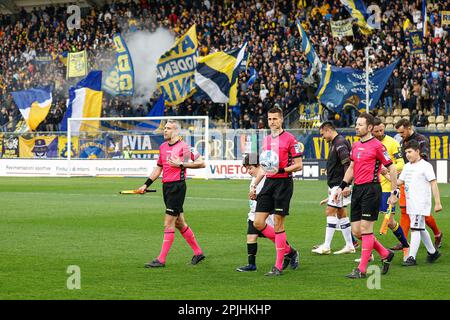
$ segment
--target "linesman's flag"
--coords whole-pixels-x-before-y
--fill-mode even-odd
[[[198,64],[195,75],[195,81],[197,89],[197,98],[209,97],[214,103],[228,103],[231,105],[237,105],[237,82],[240,68],[239,67],[243,59],[247,43],[246,43],[241,47],[228,52],[217,52],[197,59]]]
[[[52,94],[50,86],[42,88],[34,88],[32,89],[14,92],[11,92],[13,98],[16,104],[25,120],[26,123],[31,131],[34,131],[39,125],[47,116],[51,106],[52,102]]]
[[[88,76],[79,82],[75,87],[71,87],[69,91],[69,98],[67,102],[67,109],[62,124],[62,131],[67,131],[67,126],[68,118],[78,118],[101,117],[103,92],[101,91],[102,81],[102,71],[91,71]],[[71,132],[84,132],[95,131],[99,126],[99,121],[83,121],[81,122],[72,122]]]

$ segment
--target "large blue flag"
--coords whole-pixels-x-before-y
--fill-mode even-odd
[[[322,67],[322,80],[316,93],[318,100],[328,108],[338,113],[344,106],[349,103],[359,109],[366,108],[366,77],[365,71],[349,68],[341,68],[330,65]],[[384,68],[377,70],[371,75],[369,75],[369,109],[373,109],[379,100],[388,80],[400,59],[398,59]]]
[[[116,57],[116,61],[106,75],[102,84],[102,89],[106,92],[112,95],[130,96],[134,94],[134,70],[131,56],[124,40],[120,34],[113,35],[113,41],[115,45]]]
[[[146,117],[153,117],[164,116],[165,102],[164,96],[162,93],[161,95],[157,101],[148,113]],[[145,123],[141,122],[136,125],[136,130],[153,130],[157,129],[160,125],[160,120],[150,120],[152,121],[148,121]]]

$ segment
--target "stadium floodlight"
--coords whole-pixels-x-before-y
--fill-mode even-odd
[[[209,116],[154,116],[152,117],[88,117],[69,118],[67,128],[67,174],[70,178],[72,169],[72,162],[74,158],[71,153],[72,141],[75,137],[82,139],[87,137],[102,136],[102,138],[106,135],[111,136],[115,135],[120,137],[128,134],[149,135],[161,138],[163,133],[163,129],[160,123],[170,120],[177,120],[180,124],[180,135],[191,147],[200,146],[202,150],[198,150],[206,163],[209,159]],[[120,129],[117,124],[121,125]]]

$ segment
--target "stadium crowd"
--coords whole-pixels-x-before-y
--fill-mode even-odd
[[[295,22],[300,20],[323,63],[359,68],[365,68],[364,49],[368,44],[376,49],[372,63],[375,68],[382,68],[400,56],[401,61],[388,83],[377,107],[389,113],[396,107],[409,108],[412,122],[419,126],[426,126],[428,114],[448,116],[450,111],[450,45],[449,26],[441,26],[440,11],[450,10],[449,1],[428,1],[429,35],[424,38],[423,55],[410,54],[409,30],[404,28],[407,17],[411,17],[413,30],[420,21],[421,0],[379,1],[382,15],[381,27],[369,36],[364,36],[355,24],[353,28],[354,36],[341,39],[332,37],[330,21],[348,18],[349,14],[339,1],[302,0],[298,1],[265,1],[194,0],[182,1],[130,0],[84,10],[80,29],[68,30],[65,24],[69,14],[63,5],[34,9],[30,13],[23,10],[17,15],[0,15],[0,127],[2,131],[13,131],[21,116],[9,92],[47,84],[53,86],[53,105],[47,118],[37,130],[44,131],[58,130],[64,114],[69,84],[66,80],[63,53],[87,49],[91,68],[101,68],[108,60],[101,55],[105,48],[112,48],[111,37],[116,31],[124,34],[138,30],[156,31],[159,27],[169,28],[179,37],[195,22],[197,26],[200,56],[216,51],[234,48],[247,41],[250,54],[249,66],[257,70],[257,80],[248,86],[249,71],[241,73],[239,78],[238,105],[229,108],[228,118],[234,128],[267,128],[265,115],[270,106],[277,105],[287,114],[301,105],[315,103],[317,86],[306,85],[302,81],[308,71],[309,63],[301,50],[299,34]],[[103,116],[145,116],[156,101],[156,96],[143,104],[134,104],[131,98],[104,95]],[[205,100],[197,101],[192,98],[177,106],[166,108],[166,115],[208,115],[215,120],[225,119],[225,106]],[[344,108],[339,117],[329,111],[327,117],[334,119],[339,127],[351,127],[358,111],[352,108]]]

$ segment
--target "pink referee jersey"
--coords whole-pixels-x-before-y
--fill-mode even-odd
[[[293,135],[285,131],[284,130],[281,134],[274,138],[270,135],[266,137],[263,142],[263,151],[268,150],[274,151],[278,154],[279,160],[279,168],[285,168],[293,164],[293,159],[296,158],[301,157],[303,154],[301,146]],[[287,178],[293,175],[290,173],[274,173],[276,174],[267,173],[267,178]]]
[[[165,142],[160,146],[159,150],[160,154],[157,163],[157,165],[163,168],[163,172],[162,181],[164,183],[168,182],[181,181],[185,180],[186,172],[186,168],[171,167],[168,161],[171,157],[175,159],[178,158],[182,160],[182,162],[187,162],[190,160],[194,161],[201,155],[193,148],[192,148],[182,140],[180,140],[175,143],[171,145],[167,142]]]
[[[374,137],[373,137],[365,142],[358,141],[353,144],[350,158],[354,163],[354,181],[355,185],[359,185],[369,183],[380,183],[381,164],[387,167],[392,164],[392,162],[386,149],[382,143]]]

